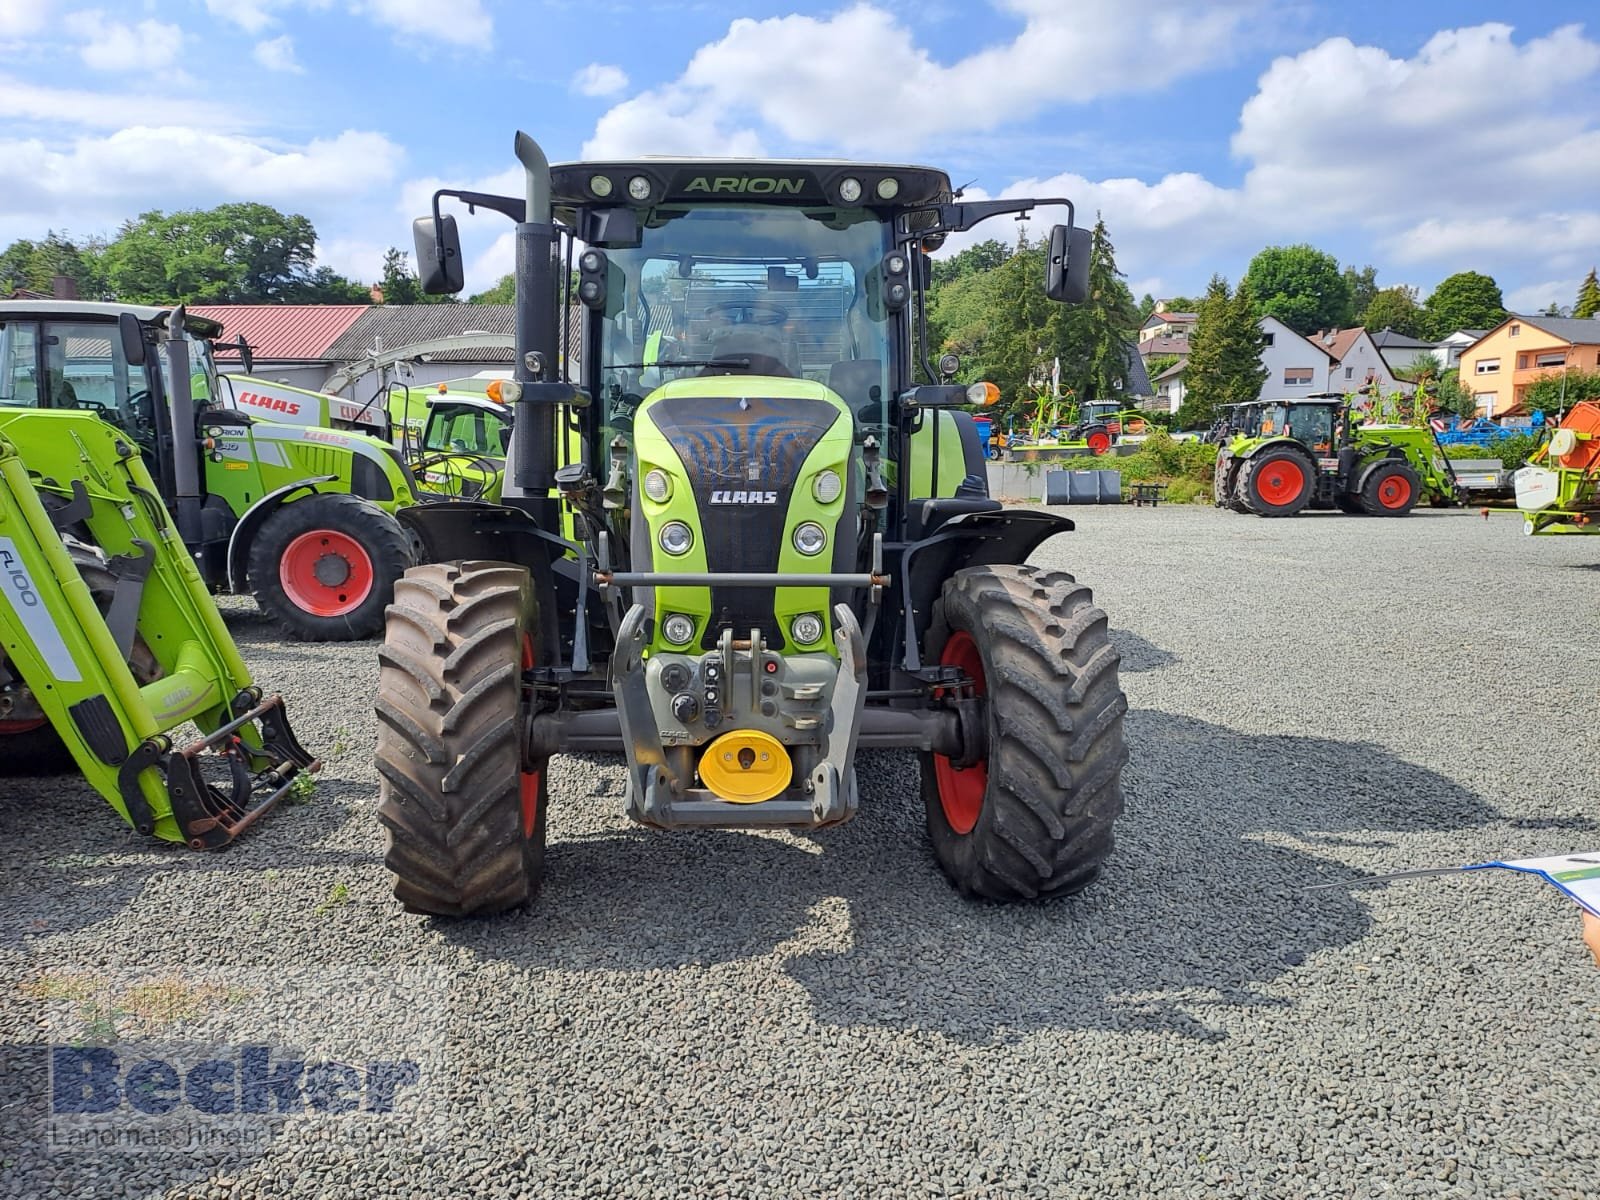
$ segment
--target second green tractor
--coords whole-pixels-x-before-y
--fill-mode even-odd
[[[1291,516],[1305,509],[1338,509],[1347,513],[1395,517],[1408,515],[1420,501],[1439,507],[1459,502],[1459,488],[1450,464],[1427,426],[1364,423],[1343,395],[1322,395],[1303,399],[1260,401],[1228,406],[1212,435],[1219,444],[1212,494],[1216,505],[1268,517]]]

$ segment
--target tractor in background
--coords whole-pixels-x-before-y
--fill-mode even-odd
[[[1600,401],[1588,400],[1575,403],[1526,465],[1512,475],[1517,506],[1524,514],[1524,532],[1533,535],[1600,532]]]
[[[393,446],[355,431],[271,420],[223,400],[240,392],[215,371],[211,346],[223,327],[182,310],[108,303],[21,300],[0,302],[0,409],[87,411],[119,432],[139,453],[203,578],[214,591],[254,594],[261,609],[293,637],[312,641],[368,637],[380,629],[395,579],[412,563],[414,546],[393,515],[415,499],[412,476]]]
[[[1461,493],[1452,468],[1427,426],[1364,423],[1344,395],[1324,394],[1300,399],[1266,400],[1227,406],[1212,435],[1219,443],[1213,494],[1216,505],[1263,516],[1290,516],[1308,507],[1379,516],[1406,516],[1424,498],[1437,507],[1461,502]]]
[[[933,364],[924,314],[934,248],[985,219],[1066,200],[961,201],[944,171],[891,164],[651,158],[551,165],[536,141],[516,135],[526,190],[516,197],[442,189],[414,229],[423,288],[433,294],[463,289],[461,242],[444,198],[511,218],[517,243],[515,376],[502,393],[517,410],[500,503],[422,503],[400,514],[424,546],[424,561],[400,579],[389,615],[376,697],[378,809],[397,898],[411,911],[456,916],[497,912],[528,902],[543,881],[551,755],[600,751],[626,755],[625,812],[652,828],[817,829],[850,820],[860,805],[858,750],[901,747],[921,756],[921,802],[935,859],[961,892],[1002,900],[1068,895],[1090,885],[1106,863],[1122,801],[1124,699],[1105,615],[1071,574],[1028,564],[1037,546],[1074,526],[1054,513],[1008,509],[990,497],[970,406],[999,398],[992,384],[957,385],[954,355]],[[1091,234],[1067,224],[1052,229],[1044,289],[1052,300],[1086,298]],[[571,297],[583,308],[581,331],[558,319]]]

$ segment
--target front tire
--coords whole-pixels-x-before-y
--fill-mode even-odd
[[[1283,448],[1263,451],[1247,460],[1238,474],[1237,492],[1244,506],[1258,516],[1275,517],[1295,515],[1307,506],[1314,491],[1312,464],[1305,455],[1294,450]]]
[[[324,493],[289,501],[265,519],[250,548],[248,575],[260,608],[294,638],[309,641],[354,640],[373,636],[383,628],[384,610],[393,595],[395,581],[414,562],[410,539],[395,518],[367,500],[344,493]]]
[[[1387,460],[1372,468],[1362,485],[1360,499],[1363,511],[1372,516],[1402,517],[1409,514],[1420,498],[1422,486],[1420,475],[1407,463],[1400,460]]]
[[[1127,758],[1122,726],[1126,703],[1117,675],[1119,655],[1110,642],[1105,614],[1093,605],[1091,593],[1067,574],[1026,565],[998,565],[963,569],[947,581],[934,609],[928,643],[928,657],[962,668],[986,699],[987,755],[965,769],[932,752],[922,754],[922,788],[927,826],[936,858],[953,884],[964,893],[1002,901],[1072,895],[1095,881],[1113,848],[1113,826],[1124,805],[1119,774]]]
[[[414,567],[398,581],[379,658],[377,769],[380,777],[378,815],[386,831],[385,862],[394,877],[394,893],[409,911],[451,917],[492,914],[523,905],[538,891],[544,873],[548,760],[524,761],[520,670],[533,664],[534,605],[527,568],[496,562],[460,562]]]

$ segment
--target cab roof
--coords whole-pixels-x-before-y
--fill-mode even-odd
[[[551,166],[552,200],[559,207],[614,205],[649,207],[659,204],[755,203],[901,210],[951,202],[952,182],[944,171],[922,166],[820,159],[747,159],[644,156],[637,159],[562,163]],[[844,199],[839,189],[851,178],[862,187],[857,199]],[[633,195],[637,178],[644,178],[649,189]]]
[[[27,300],[0,300],[0,321],[25,316],[49,319],[83,319],[114,321],[124,312],[132,314],[143,324],[164,323],[172,309],[165,307],[124,303],[49,299]],[[223,327],[219,322],[186,312],[184,326],[189,333],[206,338],[215,338],[221,334]]]

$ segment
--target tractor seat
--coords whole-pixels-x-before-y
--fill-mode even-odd
[[[780,338],[753,330],[733,329],[713,338],[710,344],[708,358],[748,358],[749,367],[725,366],[710,366],[701,370],[700,376],[722,375],[738,373],[792,378],[797,374],[790,364],[796,357],[791,344]]]

